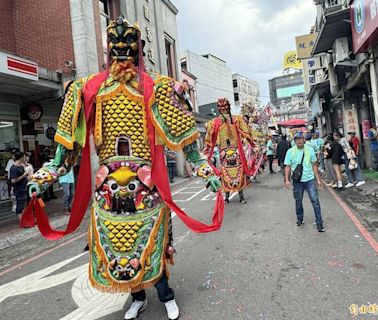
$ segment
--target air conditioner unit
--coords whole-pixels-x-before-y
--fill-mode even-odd
[[[316,83],[319,83],[324,81],[325,79],[325,74],[323,69],[317,69],[315,72],[315,79]]]
[[[343,38],[338,38],[334,41],[332,53],[333,57],[333,62],[334,66],[339,65],[337,64],[342,64],[343,62],[350,61],[349,53],[350,53],[348,41],[348,37],[341,37]]]

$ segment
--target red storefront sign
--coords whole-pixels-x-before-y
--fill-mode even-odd
[[[354,53],[363,52],[367,51],[376,45],[378,41],[378,0],[354,0],[351,6],[351,24],[352,28],[353,48]]]
[[[31,80],[38,81],[38,64],[35,62],[4,52],[0,51],[0,74],[7,76],[14,76]]]
[[[38,69],[37,64],[33,63],[26,62],[19,59],[16,59],[11,57],[7,57],[7,64],[8,70],[16,71],[18,72],[36,76],[38,75]]]

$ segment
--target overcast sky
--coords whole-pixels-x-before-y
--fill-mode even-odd
[[[316,15],[316,9],[313,0],[171,0],[180,11],[178,15],[179,46],[181,51],[188,49],[199,54],[211,53],[227,61],[227,66],[234,72],[239,73],[259,82],[262,99],[264,103],[269,99],[268,79],[282,74],[282,61],[285,52],[295,50],[295,36],[309,33],[311,27],[314,23]]]

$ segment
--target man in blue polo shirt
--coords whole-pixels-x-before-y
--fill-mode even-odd
[[[292,171],[293,172],[299,163],[300,165],[303,157],[303,170],[300,182],[293,182],[293,192],[295,200],[297,222],[297,226],[303,225],[303,192],[306,190],[310,198],[314,211],[317,228],[318,232],[324,232],[323,223],[315,178],[319,188],[321,188],[322,184],[319,176],[316,156],[313,148],[305,145],[302,132],[297,132],[294,136],[295,146],[289,149],[286,155],[284,165],[285,163],[285,184],[286,188],[291,189],[291,183],[290,179]]]

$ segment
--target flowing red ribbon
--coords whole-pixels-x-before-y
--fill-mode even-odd
[[[213,132],[211,137],[212,141],[212,146],[209,153],[208,158],[208,162],[211,167],[215,173],[218,177],[221,176],[221,172],[217,167],[213,165],[212,158],[213,158],[214,150],[216,143],[219,131],[220,128],[222,124],[221,120],[218,118],[217,117],[214,121],[214,125]]]
[[[147,122],[148,136],[150,142],[152,161],[152,178],[160,194],[165,202],[178,216],[191,231],[198,233],[205,233],[219,230],[222,224],[224,213],[224,199],[221,190],[218,190],[212,218],[212,225],[207,225],[190,217],[173,202],[168,181],[167,170],[165,169],[164,152],[163,145],[156,145],[155,130],[152,122],[149,104],[154,88],[154,81],[146,74],[144,74],[144,98]]]
[[[244,151],[243,145],[241,141],[240,134],[238,127],[236,122],[235,121],[234,126],[236,132],[238,147],[238,149],[243,169],[245,174],[249,176],[253,176],[254,172],[256,171],[255,166],[252,165],[249,169],[247,162]],[[214,122],[214,127],[212,137],[212,147],[208,156],[208,161],[214,172],[219,176],[221,175],[221,171],[218,169],[213,165],[211,160],[214,152],[214,149],[219,132],[220,128],[222,124],[221,120],[217,117]]]
[[[96,95],[101,85],[106,79],[108,75],[108,71],[104,71],[88,81],[84,89],[84,108],[86,123],[86,141],[82,151],[82,158],[80,167],[79,176],[75,190],[75,194],[72,205],[71,213],[66,230],[58,230],[54,229],[50,226],[48,217],[40,201],[34,196],[25,210],[19,225],[22,227],[30,227],[34,226],[34,214],[37,221],[37,225],[43,237],[49,240],[57,240],[68,234],[74,232],[79,226],[84,217],[90,201],[92,193],[91,169],[90,156],[90,145],[89,141],[90,131],[92,127],[92,121],[93,115],[92,111]]]

